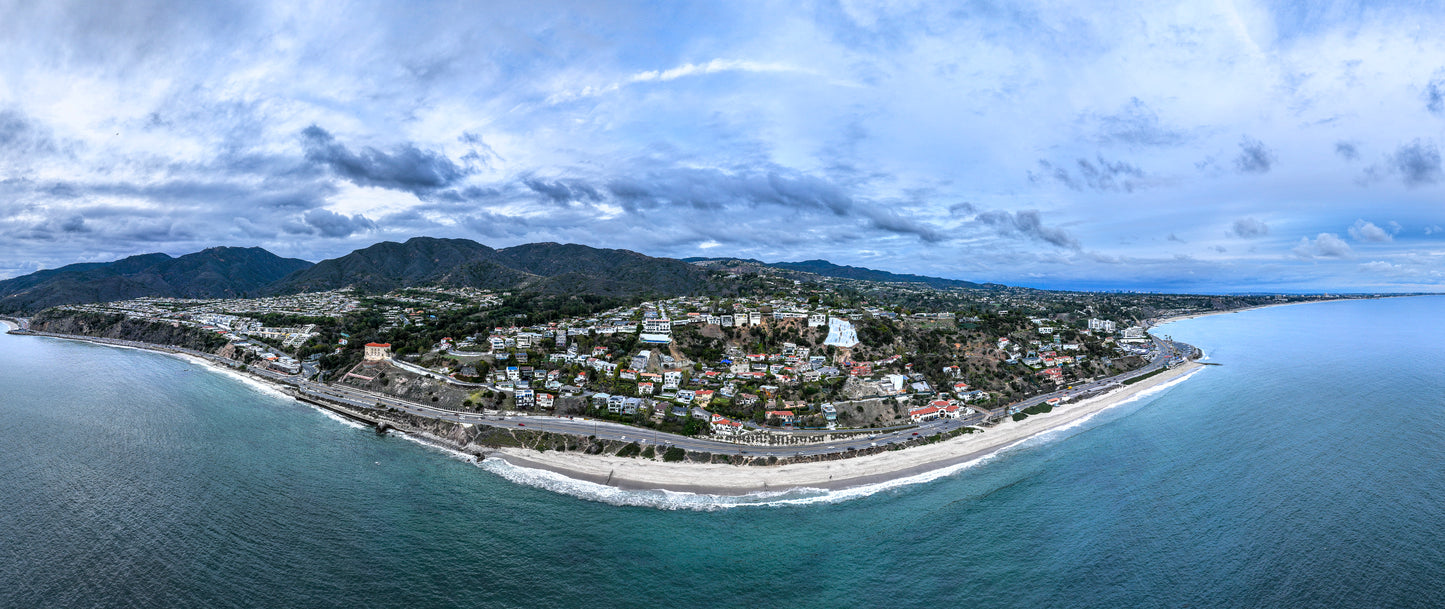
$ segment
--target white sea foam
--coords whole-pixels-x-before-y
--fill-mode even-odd
[[[475,462],[475,456],[451,447],[431,438],[421,435],[416,435],[399,431],[392,431],[395,435],[428,448],[442,452],[449,456],[465,462]]]
[[[1155,396],[1188,379],[1203,369],[1201,367],[1177,378],[1142,391],[1134,395],[1061,426],[1045,430],[1004,447],[1005,449],[1038,439],[1051,439],[1060,432],[1076,429],[1101,414],[1127,404],[1137,402]]]
[[[512,482],[612,505],[648,507],[655,509],[709,511],[753,506],[769,507],[796,506],[835,503],[857,499],[900,488],[929,482],[951,476],[992,459],[997,455],[996,451],[971,460],[910,476],[881,482],[834,490],[808,487],[799,487],[778,491],[762,491],[739,495],[717,495],[657,489],[649,490],[629,490],[574,478],[548,470],[519,466],[500,458],[486,458],[479,466]]]
[[[827,495],[829,491],[813,488],[797,488],[784,491],[762,492],[736,496],[702,494],[664,490],[628,490],[588,481],[575,479],[552,471],[518,466],[500,458],[486,458],[478,466],[511,482],[612,505],[648,507],[657,509],[711,511],[749,505],[782,505],[793,501],[810,500]]]
[[[200,357],[182,353],[158,352],[176,357],[188,362],[201,366],[207,370],[242,382],[262,393],[285,399],[294,399],[292,396],[279,389],[276,385],[259,379],[246,373],[220,365]]]
[[[91,344],[120,349],[125,349],[141,351],[174,357],[199,366],[206,370],[229,377],[242,382],[263,393],[285,399],[293,398],[279,389],[274,384],[263,381],[248,374],[217,364],[206,359],[188,354],[103,342],[87,340],[83,338],[70,339],[66,338],[57,338],[57,340],[77,340]]]
[[[1195,370],[1178,378],[1151,388],[1063,426],[1046,430],[1003,446],[977,458],[910,476],[836,490],[803,487],[780,491],[756,492],[743,495],[718,495],[662,490],[629,490],[570,477],[553,471],[519,466],[500,458],[488,458],[480,462],[479,466],[512,482],[612,505],[649,507],[658,509],[710,511],[752,506],[772,507],[838,503],[949,477],[993,459],[1001,453],[1040,439],[1050,439],[1059,432],[1077,428],[1102,412],[1155,396],[1191,377],[1200,370]]]
[[[369,429],[369,426],[347,417],[343,416],[323,407],[305,402],[304,403],[321,413],[325,416],[346,426],[359,429]]]

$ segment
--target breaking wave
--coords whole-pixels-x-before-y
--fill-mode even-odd
[[[777,491],[756,492],[742,495],[720,495],[664,490],[630,490],[578,479],[548,470],[519,466],[498,457],[483,459],[478,466],[511,482],[611,505],[644,507],[667,510],[713,511],[743,507],[774,507],[828,504],[853,500],[953,476],[963,471],[990,461],[1005,451],[1018,447],[1056,439],[1059,432],[1076,429],[1102,412],[1152,397],[1188,379],[1200,370],[1195,370],[1178,378],[1140,392],[1106,408],[1059,427],[1046,430],[1003,446],[977,458],[925,472],[886,481],[834,490],[806,487]]]

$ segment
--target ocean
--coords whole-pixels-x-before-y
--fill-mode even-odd
[[[735,499],[612,490],[492,463],[478,465],[399,435],[378,435],[233,375],[221,374],[179,357],[38,337],[0,336],[0,607],[1120,607],[1445,607],[1445,322],[1445,296],[1282,306],[1176,322],[1157,330],[1203,348],[1215,366],[1068,429],[1049,433],[943,475],[858,490]]]

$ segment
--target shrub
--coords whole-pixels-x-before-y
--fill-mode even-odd
[[[667,449],[663,456],[663,460],[667,462],[675,462],[682,461],[685,457],[686,453],[683,449],[674,446]]]
[[[1029,415],[1023,412],[1019,412],[1012,415],[1012,419],[1015,421],[1020,421],[1028,417]]]
[[[621,448],[615,455],[619,457],[635,457],[639,455],[642,450],[641,446],[636,442],[632,442]]]

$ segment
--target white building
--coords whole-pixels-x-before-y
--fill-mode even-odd
[[[860,344],[856,332],[849,321],[836,317],[830,317],[829,322],[829,333],[825,341],[825,345],[836,346],[844,348],[850,348]]]
[[[367,361],[376,361],[391,359],[391,345],[388,343],[367,343],[364,348],[364,359]]]

